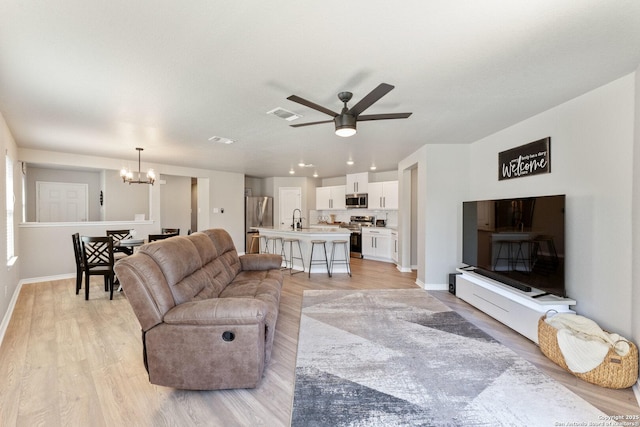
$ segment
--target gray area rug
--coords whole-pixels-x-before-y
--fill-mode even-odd
[[[573,422],[600,422],[604,414],[476,327],[422,289],[401,290],[341,291],[305,291],[300,326],[292,420],[292,426],[485,426],[550,426]]]

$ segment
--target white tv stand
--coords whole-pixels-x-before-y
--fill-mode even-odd
[[[543,294],[546,292],[534,288],[529,292],[525,292],[476,273],[471,269],[456,269],[462,275],[456,276],[456,296],[460,298],[513,329],[534,342],[538,344],[537,323],[540,317],[550,310],[561,312],[573,313],[569,306],[577,304],[575,300],[564,298],[549,294],[534,298],[534,296]]]

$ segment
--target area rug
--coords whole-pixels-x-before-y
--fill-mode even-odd
[[[421,289],[400,290],[342,291],[304,291],[296,369],[296,378],[291,425],[296,427],[333,426],[550,426],[573,422],[599,422],[606,415],[456,313]]]

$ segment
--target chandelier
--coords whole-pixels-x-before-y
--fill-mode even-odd
[[[138,165],[137,180],[134,180],[134,173],[126,168],[123,167],[120,172],[120,176],[123,180],[124,183],[133,184],[149,184],[153,185],[155,181],[156,177],[155,173],[153,169],[149,169],[146,175],[147,179],[142,181],[141,176],[141,153],[144,149],[137,147],[136,149],[138,152]]]

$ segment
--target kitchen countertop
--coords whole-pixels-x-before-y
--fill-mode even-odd
[[[251,227],[254,229],[261,231],[274,232],[292,234],[298,235],[299,234],[350,234],[351,232],[349,229],[337,227],[338,226],[329,226],[321,227],[315,226],[312,228],[304,228],[293,231],[290,227],[283,228],[273,227]]]

